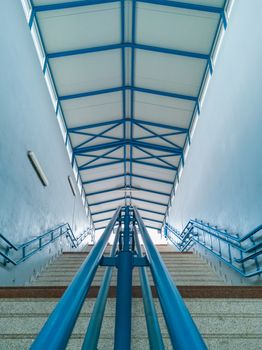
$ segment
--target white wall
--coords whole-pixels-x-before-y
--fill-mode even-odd
[[[0,41],[1,45],[0,64],[0,221],[0,232],[14,243],[21,243],[61,223],[69,222],[77,236],[86,229],[88,224],[79,194],[77,189],[77,197],[73,197],[68,181],[68,175],[73,176],[71,167],[44,79],[26,20],[19,0],[0,0]],[[48,248],[18,268],[13,268],[9,271],[0,267],[0,284],[12,284],[24,283],[33,271],[37,272],[61,247],[66,247],[67,243],[63,240],[50,249]],[[32,167],[27,157],[27,150],[34,151],[48,177],[49,186],[43,187]]]
[[[172,225],[179,229],[183,228],[190,218],[198,218],[228,229],[232,232],[243,234],[262,223],[262,63],[262,23],[261,19],[262,7],[262,0],[236,0],[220,52],[192,142],[180,183],[177,190],[168,221]]]

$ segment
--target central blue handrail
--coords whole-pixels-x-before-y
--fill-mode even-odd
[[[201,350],[207,348],[190,314],[163,261],[159,253],[156,249],[149,235],[141,217],[137,209],[134,208],[135,217],[137,221],[139,229],[144,245],[149,264],[158,294],[159,299],[172,344],[174,349],[189,350],[196,349]]]
[[[245,277],[251,277],[259,275],[262,273],[261,261],[257,258],[262,254],[262,245],[261,238],[257,235],[262,229],[262,225],[258,226],[243,236],[231,234],[225,230],[218,229],[218,228],[202,221],[196,220],[190,220],[183,230],[184,231],[180,232],[167,223],[165,225],[165,235],[181,252],[190,250],[193,245],[197,244],[204,248],[242,276]],[[246,267],[244,263],[253,260],[254,263]]]
[[[94,232],[90,228],[84,231],[77,237],[76,237],[68,223],[66,223],[58,226],[24,243],[17,245],[13,243],[9,240],[2,234],[0,234],[0,243],[1,241],[0,250],[0,256],[2,256],[4,260],[3,265],[4,267],[8,262],[16,266],[23,262],[29,258],[33,255],[40,251],[45,247],[57,240],[60,237],[65,236],[69,239],[72,248],[77,248],[85,238],[89,235],[94,239],[92,232]],[[17,258],[13,256],[16,251],[22,255]]]

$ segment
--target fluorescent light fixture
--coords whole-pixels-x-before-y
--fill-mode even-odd
[[[44,186],[47,186],[49,182],[48,181],[47,177],[44,172],[36,156],[33,151],[28,151],[27,154],[30,161],[32,165],[40,180]]]
[[[72,176],[68,176],[68,180],[70,185],[70,187],[74,196],[76,196],[76,193],[72,178],[70,177]]]

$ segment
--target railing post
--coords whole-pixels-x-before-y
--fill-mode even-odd
[[[172,344],[174,349],[193,350],[191,349],[203,350],[207,348],[188,310],[165,265],[160,255],[156,249],[150,237],[138,211],[135,207],[134,210],[135,216],[142,238],[153,277],[166,323]]]
[[[60,350],[65,349],[73,329],[78,316],[80,312],[102,256],[107,244],[112,231],[120,213],[120,208],[118,208],[102,235],[96,244],[92,249],[83,263],[62,297],[32,345],[30,350]]]
[[[133,257],[132,251],[130,249],[130,207],[126,205],[125,209],[124,224],[123,250],[119,252],[117,265],[118,269],[117,280],[116,313],[115,322],[115,333],[114,340],[115,338],[114,349],[117,350],[129,350],[131,346],[131,317],[132,295],[132,279]]]

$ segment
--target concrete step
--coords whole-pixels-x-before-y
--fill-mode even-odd
[[[223,283],[210,267],[195,254],[178,254],[171,252],[162,253],[162,256],[171,275],[177,285],[223,285]],[[85,254],[73,253],[75,254],[64,254],[58,259],[50,265],[47,268],[36,280],[32,282],[32,286],[65,286],[70,282],[87,255]],[[99,267],[92,285],[99,285],[102,279],[105,269],[104,267]],[[140,285],[138,269],[136,267],[133,272],[133,285]],[[114,270],[111,285],[116,285],[116,269]],[[153,285],[153,280],[149,268],[147,268],[150,284]]]
[[[209,349],[214,350],[232,350],[261,349],[262,339],[261,331],[262,317],[262,304],[261,300],[229,299],[185,299],[187,305],[207,344]],[[2,299],[0,306],[0,349],[28,349],[32,341],[45,321],[47,316],[55,306],[57,300],[41,299],[19,299],[11,301],[8,299]],[[133,308],[132,331],[133,349],[149,349],[146,331],[146,326],[143,311],[142,299],[133,299]],[[115,299],[108,299],[104,320],[101,333],[101,338],[98,349],[113,349],[114,314],[115,310]],[[90,313],[95,300],[91,299],[85,302],[85,303],[69,344],[67,349],[79,349],[84,335]],[[172,349],[169,341],[165,323],[162,316],[159,303],[155,301],[162,332],[166,345],[166,349]]]

